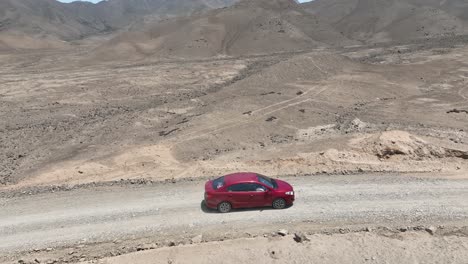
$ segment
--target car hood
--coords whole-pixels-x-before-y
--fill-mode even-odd
[[[289,191],[293,191],[293,187],[288,183],[284,181],[276,179],[275,180],[278,186],[278,191],[285,191],[285,192]]]

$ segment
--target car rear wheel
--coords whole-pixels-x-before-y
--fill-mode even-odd
[[[274,209],[284,209],[286,206],[286,201],[284,199],[280,198],[274,200],[272,205]]]
[[[232,207],[230,203],[228,202],[223,202],[218,205],[218,211],[221,213],[225,213],[230,212]]]

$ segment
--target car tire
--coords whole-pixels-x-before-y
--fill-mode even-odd
[[[230,203],[228,202],[220,202],[222,203],[218,204],[218,208],[217,206],[218,212],[223,213],[227,213],[231,211],[232,207]]]
[[[283,199],[282,198],[278,198],[273,201],[272,206],[275,209],[282,209],[286,208],[286,201]]]

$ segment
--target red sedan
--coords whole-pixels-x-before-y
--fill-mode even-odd
[[[214,180],[208,181],[205,185],[205,203],[208,208],[215,209],[222,213],[227,213],[233,208],[246,208],[271,206],[276,209],[282,209],[292,205],[295,199],[293,187],[285,181],[274,179],[255,173],[236,173],[223,176]]]

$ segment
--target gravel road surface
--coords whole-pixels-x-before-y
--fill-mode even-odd
[[[292,207],[281,211],[268,209],[240,210],[225,214],[202,211],[203,182],[186,182],[145,186],[113,186],[34,195],[11,198],[1,198],[0,203],[0,255],[20,251],[64,246],[80,243],[100,242],[156,235],[168,235],[172,233],[185,233],[187,229],[202,232],[209,230],[240,230],[271,225],[290,227],[297,223],[309,223],[317,226],[366,225],[403,225],[458,223],[465,223],[468,218],[468,179],[457,179],[426,177],[426,175],[412,176],[388,175],[357,175],[353,176],[318,176],[286,178],[295,188],[297,195],[297,203]]]

